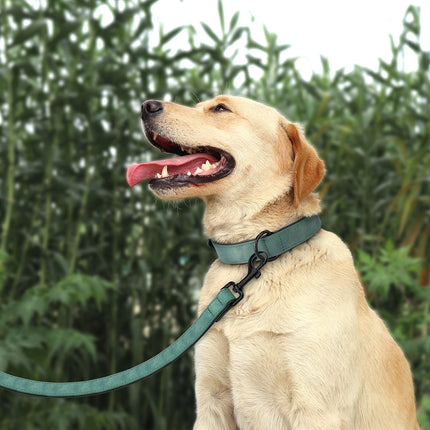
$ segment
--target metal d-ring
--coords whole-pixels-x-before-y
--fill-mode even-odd
[[[254,254],[258,259],[262,261],[267,262],[268,258],[268,254],[264,251],[262,251],[258,250],[258,244],[261,239],[272,234],[272,232],[268,230],[263,230],[265,231],[260,232],[254,241]]]

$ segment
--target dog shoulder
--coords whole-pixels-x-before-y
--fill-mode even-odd
[[[335,260],[348,260],[352,261],[352,255],[347,245],[343,242],[341,238],[334,233],[323,229],[321,229],[319,233],[312,238],[310,240],[311,245],[322,251],[324,251],[329,258]]]

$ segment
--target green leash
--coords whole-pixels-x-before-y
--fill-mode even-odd
[[[223,288],[191,327],[172,344],[161,352],[147,361],[129,369],[106,377],[85,381],[60,383],[35,381],[0,372],[0,386],[12,391],[24,394],[45,397],[76,397],[100,394],[121,388],[151,376],[174,361],[192,347],[204,333],[208,330],[218,317],[237,297],[228,289]]]
[[[27,379],[0,372],[0,387],[23,394],[44,397],[77,397],[101,394],[124,387],[151,376],[176,360],[195,344],[213,324],[221,319],[224,314],[244,298],[243,287],[253,279],[260,277],[262,268],[268,261],[272,261],[288,249],[292,248],[307,240],[317,232],[321,225],[318,217],[305,218],[286,228],[289,232],[288,242],[283,232],[281,240],[277,236],[286,229],[273,233],[266,231],[261,232],[255,240],[243,242],[239,244],[222,245],[224,251],[222,261],[231,264],[238,264],[235,259],[229,260],[227,248],[232,247],[233,255],[241,255],[242,261],[246,252],[248,256],[244,263],[248,262],[248,273],[242,280],[237,283],[231,281],[224,286],[191,327],[185,332],[172,344],[152,358],[130,369],[105,377],[84,381],[59,383],[55,382],[44,382]],[[281,252],[274,254],[273,247],[266,245],[275,242],[283,244],[276,249]],[[234,250],[241,249],[240,254]]]

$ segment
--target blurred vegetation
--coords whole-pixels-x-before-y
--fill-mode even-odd
[[[126,164],[153,156],[139,129],[139,104],[147,98],[168,99],[189,105],[222,92],[244,95],[273,105],[293,120],[304,122],[309,138],[326,162],[328,173],[320,189],[324,199],[323,227],[338,233],[350,245],[367,288],[369,298],[407,354],[414,373],[421,428],[430,429],[429,239],[430,231],[430,54],[421,48],[419,10],[411,5],[405,13],[403,33],[398,41],[391,39],[392,61],[380,61],[378,71],[356,66],[352,71],[330,70],[329,60],[321,58],[322,70],[303,80],[287,45],[279,45],[276,35],[265,29],[265,41],[255,41],[248,28],[239,26],[239,13],[227,19],[219,2],[219,29],[203,24],[166,31],[154,26],[152,7],[157,0],[39,0],[0,0],[0,295],[0,370],[39,380],[67,381],[103,376],[138,364],[167,346],[195,317],[196,292],[207,266],[214,257],[201,233],[202,204],[196,201],[174,205],[158,201],[142,187],[130,190],[125,181]],[[150,379],[114,393],[76,400],[38,399],[0,391],[0,425],[1,429],[190,429],[194,416],[192,353]],[[416,69],[404,70],[404,54],[414,54]],[[181,37],[180,49],[172,48]]]

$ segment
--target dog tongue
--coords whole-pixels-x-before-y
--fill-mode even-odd
[[[147,163],[135,164],[130,165],[127,170],[127,182],[131,187],[145,180],[154,178],[157,174],[162,174],[163,166],[167,166],[169,176],[176,175],[181,173],[186,174],[190,172],[193,174],[198,167],[200,167],[208,161],[212,164],[218,161],[214,156],[203,153],[197,153],[188,155],[175,157],[169,159],[152,161]]]

